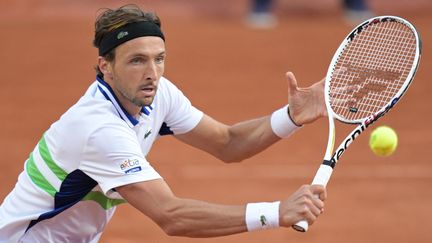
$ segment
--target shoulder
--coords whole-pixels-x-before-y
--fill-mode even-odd
[[[158,90],[158,94],[156,95],[156,99],[160,99],[167,103],[171,104],[176,106],[182,103],[187,100],[187,98],[179,87],[168,79],[164,77],[161,77],[159,83]]]
[[[172,82],[168,79],[164,77],[161,77],[159,81],[158,93],[162,95],[168,95],[174,93],[181,92],[179,88]]]
[[[102,127],[109,127],[113,128],[116,127],[122,129],[127,129],[128,125],[120,118],[115,108],[110,101],[98,96],[93,93],[95,87],[92,85],[87,91],[85,95],[75,104],[71,107],[51,126],[51,130],[54,129],[63,134],[69,134],[75,137],[78,135],[85,136]]]

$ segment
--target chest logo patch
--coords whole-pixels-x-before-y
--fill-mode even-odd
[[[144,139],[145,139],[149,136],[151,135],[152,131],[152,130],[151,127],[147,128],[147,130],[144,135]]]

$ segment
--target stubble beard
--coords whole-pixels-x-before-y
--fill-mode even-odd
[[[117,88],[119,92],[122,97],[135,105],[139,107],[148,106],[152,104],[154,99],[154,97],[147,97],[141,98],[141,99],[134,96],[132,95],[134,94],[129,94],[126,89],[124,89],[122,85],[118,85]],[[121,83],[119,79],[115,77],[114,78],[114,83],[120,84]]]

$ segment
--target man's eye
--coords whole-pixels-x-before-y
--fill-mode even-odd
[[[140,58],[133,58],[131,61],[131,63],[137,64],[142,63],[142,59]]]
[[[158,57],[155,59],[156,63],[163,63],[165,58],[166,57]]]

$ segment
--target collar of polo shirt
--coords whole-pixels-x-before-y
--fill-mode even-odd
[[[97,75],[96,79],[98,83],[98,87],[99,91],[103,94],[106,99],[113,103],[114,106],[117,110],[121,118],[131,127],[132,127],[136,126],[139,122],[135,117],[129,114],[126,110],[121,104],[109,84],[105,81],[104,81],[102,77],[98,76]],[[141,114],[148,116],[150,115],[150,113],[153,109],[152,105],[148,105],[150,106],[143,106],[141,110]]]

